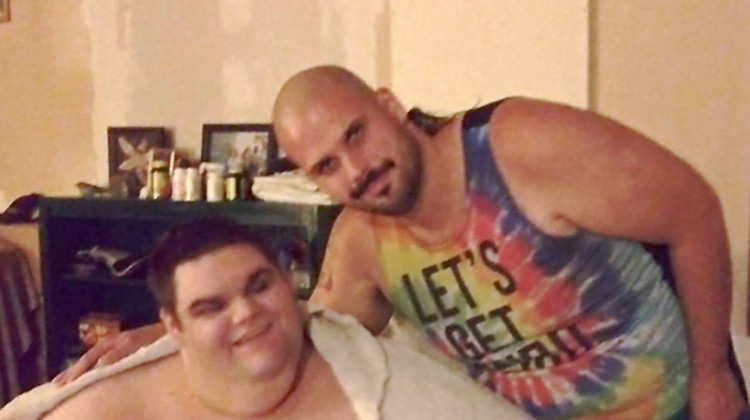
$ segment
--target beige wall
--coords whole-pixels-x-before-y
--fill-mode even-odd
[[[12,22],[0,24],[0,169],[0,204],[3,210],[10,201],[18,196],[34,191],[61,194],[74,192],[74,181],[90,178],[96,165],[91,128],[91,114],[93,95],[92,76],[88,61],[90,50],[88,35],[83,28],[80,0],[60,0],[51,2],[29,1],[12,1]]]
[[[715,188],[721,197],[729,230],[735,279],[734,289],[735,297],[733,324],[736,331],[744,330],[744,315],[746,311],[750,186],[750,2],[741,0],[676,2],[656,2],[647,0],[611,1],[594,1],[596,6],[593,22],[593,79],[592,101],[596,109],[630,124],[661,142],[698,168]]]
[[[450,0],[432,0],[427,8],[423,0],[398,0],[392,2],[392,58],[393,87],[406,103],[420,105],[433,112],[450,113],[489,102],[506,96],[521,95],[545,98],[584,107],[588,105],[588,21],[587,0],[530,0],[516,1],[474,0],[470,2]]]

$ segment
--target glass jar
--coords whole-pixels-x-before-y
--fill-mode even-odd
[[[158,160],[152,163],[151,172],[150,172],[152,191],[152,198],[157,199],[169,199],[171,194],[171,190],[169,170],[166,161]]]
[[[243,200],[246,198],[247,184],[243,169],[241,165],[233,165],[229,170],[225,182],[225,198],[230,201]]]

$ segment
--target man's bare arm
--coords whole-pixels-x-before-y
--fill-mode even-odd
[[[98,365],[107,365],[112,364],[133,353],[142,347],[152,343],[165,334],[166,330],[163,324],[161,322],[132,330],[124,331],[118,334],[104,338],[98,342],[95,346],[90,349],[73,365],[56,376],[52,381],[58,385],[63,385],[71,382],[89,370]]]
[[[515,98],[500,106],[493,115],[492,129],[493,149],[510,188],[529,217],[551,233],[565,234],[580,228],[606,235],[668,245],[677,283],[678,295],[686,315],[691,359],[691,405],[696,418],[732,418],[741,403],[728,370],[726,356],[729,337],[729,317],[731,305],[731,279],[728,243],[719,200],[707,182],[690,166],[640,133],[599,115],[559,105]],[[710,383],[713,389],[703,386]]]
[[[351,209],[345,209],[337,219],[329,239],[320,276],[310,300],[321,304],[341,313],[352,315],[373,334],[377,334],[385,328],[392,314],[392,306],[385,296],[381,288],[382,277],[378,261],[375,239],[367,215]]]

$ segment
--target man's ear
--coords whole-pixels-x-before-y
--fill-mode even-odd
[[[159,312],[160,318],[164,325],[168,334],[179,343],[182,344],[182,331],[181,324],[179,320],[175,314],[165,308],[161,308]]]
[[[406,120],[406,109],[401,102],[395,95],[393,92],[386,88],[382,87],[375,90],[376,101],[392,115],[400,121]]]

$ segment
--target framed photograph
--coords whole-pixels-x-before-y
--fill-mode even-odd
[[[268,173],[275,158],[273,148],[274,141],[270,124],[203,124],[201,162],[215,162],[224,163],[229,168],[233,166],[241,166],[249,176],[254,176]]]
[[[10,20],[10,0],[0,0],[0,23],[5,22],[9,22]]]
[[[127,196],[137,196],[141,188],[146,185],[148,174],[149,155],[152,149],[166,149],[172,147],[169,143],[165,127],[127,127],[108,127],[109,178],[111,185],[127,185]]]
[[[272,131],[269,146],[269,155],[270,155],[268,171],[271,174],[278,172],[282,172],[297,169],[297,166],[287,157],[287,153],[279,146],[274,133]]]

